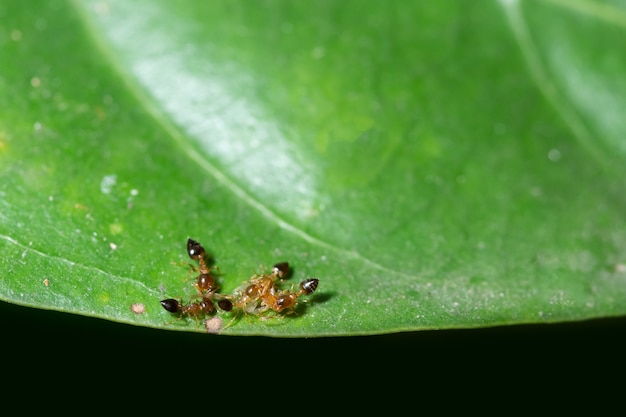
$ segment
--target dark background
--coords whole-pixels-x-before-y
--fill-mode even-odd
[[[142,410],[144,404],[155,409],[157,414],[195,415],[218,411],[218,404],[247,409],[232,415],[244,415],[250,413],[292,415],[301,409],[328,407],[349,400],[370,412],[370,401],[394,404],[398,401],[408,404],[436,403],[435,408],[466,410],[500,409],[497,401],[506,398],[508,412],[521,406],[533,412],[538,399],[547,398],[558,411],[563,403],[575,409],[578,401],[594,402],[622,398],[621,389],[626,372],[626,317],[611,318],[572,323],[508,326],[478,329],[427,331],[368,336],[298,339],[222,336],[150,329],[70,314],[24,307],[0,302],[2,358],[0,374],[6,383],[3,398],[9,400],[15,395],[26,395],[26,405],[43,397],[73,405],[73,397],[86,395],[93,401],[114,401],[123,397]]]
[[[0,303],[2,360],[0,369],[3,410],[35,411],[87,415],[101,413],[182,416],[224,414],[228,416],[293,416],[304,413],[317,415],[345,413],[370,415],[379,409],[384,415],[401,413],[421,416],[477,413],[491,415],[576,415],[584,409],[593,410],[591,415],[619,415],[623,407],[626,348],[626,318],[617,318],[548,325],[523,325],[467,330],[426,331],[373,336],[302,339],[220,336],[156,330],[63,313]]]
[[[506,326],[486,328],[410,332],[370,336],[315,338],[306,339],[229,336],[221,336],[174,331],[156,330],[71,314],[25,307],[0,301],[0,323],[5,335],[9,337],[15,348],[37,347],[43,350],[59,348],[71,349],[75,345],[97,350],[107,346],[122,343],[143,348],[166,349],[170,347],[174,350],[182,346],[209,346],[213,349],[237,350],[255,346],[261,348],[279,348],[284,354],[286,349],[315,349],[320,353],[330,353],[339,350],[411,352],[431,350],[436,353],[490,350],[496,347],[504,349],[520,350],[544,349],[546,353],[553,351],[597,350],[603,347],[607,353],[616,349],[626,347],[626,317],[595,319],[579,322]]]

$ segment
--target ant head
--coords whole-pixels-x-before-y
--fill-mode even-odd
[[[198,260],[202,259],[205,255],[205,251],[202,245],[196,241],[190,238],[188,238],[187,245],[187,250],[188,254],[191,259]]]
[[[218,301],[218,307],[222,310],[227,312],[232,310],[233,306],[232,301],[226,298],[224,298]]]
[[[160,302],[163,308],[167,311],[171,313],[176,313],[180,311],[181,307],[181,305],[179,301],[175,299],[167,299],[160,301]]]
[[[319,281],[317,278],[310,278],[305,280],[300,283],[300,287],[304,294],[308,295],[312,293],[317,289]]]

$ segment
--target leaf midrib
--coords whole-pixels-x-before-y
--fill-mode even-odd
[[[371,268],[379,271],[411,279],[417,279],[417,276],[383,265],[363,255],[355,250],[348,250],[337,246],[309,234],[281,217],[260,201],[254,198],[227,175],[221,171],[192,146],[181,131],[160,108],[150,96],[125,69],[118,59],[112,47],[101,34],[96,23],[84,5],[77,0],[71,1],[86,31],[105,60],[138,103],[142,106],[158,126],[160,126],[182,151],[203,170],[214,178],[242,201],[282,229],[317,247],[334,252],[341,257],[359,261]]]

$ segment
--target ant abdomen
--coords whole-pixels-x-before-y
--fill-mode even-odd
[[[312,293],[317,289],[319,282],[320,281],[316,278],[310,278],[305,280],[300,283],[300,288],[304,294],[308,295]]]
[[[167,299],[160,301],[160,302],[163,308],[167,311],[171,313],[176,313],[180,311],[181,309],[181,304],[178,300],[174,299]]]
[[[272,273],[279,278],[283,278],[284,277],[288,274],[289,270],[289,263],[287,262],[279,262],[274,265],[272,269]]]
[[[224,298],[218,301],[218,307],[222,310],[228,312],[232,310],[233,306],[232,301],[226,298]]]
[[[190,238],[188,238],[187,245],[187,251],[190,258],[195,260],[199,260],[205,257],[205,250],[202,245],[198,242]]]

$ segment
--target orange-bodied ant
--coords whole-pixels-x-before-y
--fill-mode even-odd
[[[215,292],[218,288],[215,283],[215,278],[211,272],[211,270],[206,261],[206,252],[203,246],[198,242],[188,237],[187,244],[187,252],[190,258],[198,261],[199,267],[198,265],[199,274],[194,285],[200,295],[202,295]]]
[[[275,282],[288,274],[289,270],[289,266],[288,262],[282,262],[274,265],[271,274],[266,274],[254,275],[247,281],[248,285],[243,290],[235,291],[235,299],[234,306],[245,313],[254,313],[259,307],[261,300],[269,294],[275,292]]]
[[[275,294],[272,293],[263,298],[261,304],[261,310],[266,307],[279,313],[285,310],[295,311],[294,310],[296,306],[298,298],[303,295],[311,295],[317,288],[320,281],[316,278],[310,278],[301,282],[299,286],[301,288],[297,291],[293,292],[286,290],[281,291]]]
[[[188,316],[197,319],[202,316],[213,313],[215,310],[214,302],[210,298],[202,297],[201,300],[188,304],[184,304],[181,300],[173,299],[165,299],[160,302],[163,308],[170,313],[178,313],[182,317]],[[225,298],[218,300],[218,307],[225,311],[231,311],[233,307],[231,301]]]
[[[305,280],[300,283],[300,289],[297,291],[281,290],[276,287],[277,281],[287,275],[289,271],[289,265],[286,261],[274,265],[270,274],[255,275],[249,280],[247,285],[244,290],[236,293],[234,306],[244,312],[244,314],[262,314],[267,311],[271,310],[278,313],[287,310],[290,312],[294,311],[299,297],[303,295],[310,295],[315,291],[320,281],[315,278],[310,278]]]
[[[295,291],[287,290],[280,290],[274,285],[262,287],[262,291],[258,293],[253,297],[247,294],[236,300],[234,306],[240,308],[244,313],[260,315],[270,311],[278,313],[285,311],[288,313],[293,313],[298,303],[299,297],[303,295],[311,295],[317,288],[320,281],[316,278],[308,278],[300,283],[299,290]],[[246,289],[251,289],[251,285]]]
[[[215,311],[214,302],[208,298],[204,297],[199,301],[187,304],[183,304],[182,300],[173,299],[165,299],[160,302],[164,309],[171,313],[178,313],[182,317],[187,316],[196,318],[196,319],[202,315],[209,314]]]
[[[211,274],[211,270],[206,259],[206,252],[203,246],[198,242],[188,237],[187,244],[187,251],[190,258],[198,261],[199,265],[199,275],[194,286],[197,290],[204,300],[210,301],[209,297],[216,298],[215,292],[220,288],[215,283],[215,277]],[[231,311],[233,307],[231,300],[221,297],[217,303],[219,308],[225,311]]]

